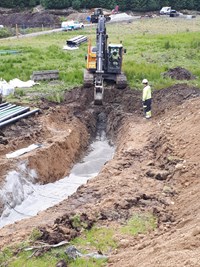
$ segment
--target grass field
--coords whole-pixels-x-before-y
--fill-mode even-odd
[[[166,71],[170,68],[180,66],[188,70],[198,78],[188,82],[196,86],[200,86],[200,70],[198,66],[200,57],[200,18],[189,19],[162,17],[156,18],[147,18],[136,20],[131,23],[123,23],[107,24],[108,41],[112,43],[117,43],[122,42],[127,51],[124,56],[123,69],[128,79],[129,84],[131,88],[141,89],[141,81],[144,77],[149,80],[154,90],[169,86],[178,82],[173,80],[163,78],[162,73]],[[78,50],[70,51],[63,50],[63,47],[70,38],[82,34],[92,39],[95,45],[96,29],[94,25],[91,27],[87,27],[83,30],[70,32],[60,32],[34,37],[0,40],[0,50],[18,50],[17,54],[0,55],[0,77],[8,81],[15,78],[18,78],[24,81],[29,80],[33,71],[40,70],[49,70],[58,69],[60,74],[60,81],[52,83],[43,82],[38,86],[34,87],[23,92],[18,90],[20,96],[36,92],[49,96],[56,93],[61,93],[74,87],[82,85],[83,81],[83,71],[86,65],[85,58],[87,51],[87,44],[82,44]]]

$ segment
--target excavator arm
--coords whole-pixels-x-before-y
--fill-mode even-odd
[[[99,16],[98,23],[96,31],[96,49],[97,47],[96,56],[96,69],[94,95],[94,104],[96,104],[101,105],[103,100],[104,88],[103,76],[104,72],[104,63],[106,59],[107,53],[107,39],[105,23],[106,23],[106,19],[103,14],[102,16]]]

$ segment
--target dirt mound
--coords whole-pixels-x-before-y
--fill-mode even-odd
[[[173,79],[180,80],[191,80],[195,79],[195,76],[190,73],[189,71],[184,68],[180,67],[175,67],[177,68],[168,69],[170,70],[166,72],[162,75],[165,77],[169,77]]]
[[[16,24],[20,27],[24,28],[29,27],[40,27],[44,26],[45,27],[54,26],[60,24],[60,21],[58,16],[51,14],[47,11],[37,12],[39,13],[33,13],[30,11],[24,11],[24,12],[0,14],[0,24],[5,25],[3,26],[15,27]]]
[[[186,100],[200,96],[200,92],[199,88],[195,87],[189,86],[186,84],[176,84],[176,85],[156,91],[153,92],[153,112],[154,116],[161,115],[161,113],[165,113],[176,107],[180,105]]]
[[[71,20],[71,19],[78,20],[82,22],[86,22],[86,19],[90,12],[83,12],[81,11],[79,12],[71,8],[59,10],[53,10],[55,9],[47,10],[43,10],[45,9],[41,7],[37,7],[32,10],[25,10],[21,12],[18,11],[14,9],[10,9],[0,8],[0,24],[10,27],[15,27],[16,24],[20,27],[24,28],[29,27],[60,27],[63,17],[66,17],[66,19]]]

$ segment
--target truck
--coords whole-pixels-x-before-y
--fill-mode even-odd
[[[106,21],[110,21],[111,19],[110,15],[113,13],[105,13],[102,8],[95,8],[92,15],[91,14],[90,22],[93,23],[98,23],[99,16],[105,15],[104,16],[106,20]]]
[[[165,6],[167,7],[162,7],[162,9],[160,11],[160,15],[169,15],[171,11],[171,7]]]
[[[98,22],[96,30],[96,46],[92,46],[90,39],[88,45],[88,52],[86,57],[87,63],[86,68],[84,71],[84,86],[89,87],[94,86],[94,104],[101,105],[103,104],[104,86],[104,81],[108,80],[112,81],[116,83],[117,88],[122,89],[127,86],[127,79],[125,75],[122,71],[122,66],[123,56],[126,51],[123,47],[122,43],[118,44],[111,43],[107,44],[108,34],[107,36],[105,22],[106,24],[106,19],[104,15],[99,15]]]

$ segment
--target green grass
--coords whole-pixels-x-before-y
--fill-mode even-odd
[[[115,249],[117,246],[116,242],[113,240],[113,236],[115,232],[115,230],[108,227],[94,227],[90,230],[85,232],[81,237],[77,238],[72,242],[75,246],[77,245],[83,247],[89,247],[89,249],[94,248],[92,249],[96,251],[100,251],[103,253],[107,253],[113,249]]]
[[[123,70],[127,76],[129,84],[131,88],[142,89],[141,81],[144,77],[148,79],[153,89],[158,89],[173,85],[179,81],[163,78],[162,73],[174,67],[180,66],[188,70],[198,78],[194,80],[186,82],[192,85],[200,86],[200,70],[198,66],[200,58],[200,31],[199,33],[200,21],[198,18],[190,20],[182,19],[157,18],[153,19],[145,19],[137,20],[131,23],[127,23],[107,24],[108,42],[117,43],[121,41],[128,52],[124,55]],[[85,35],[93,40],[91,41],[95,46],[96,30],[95,24],[91,27],[87,27],[83,30],[70,32],[60,32],[34,37],[0,40],[0,50],[16,50],[20,53],[14,54],[0,55],[1,64],[0,67],[0,76],[7,81],[17,78],[25,81],[29,79],[33,71],[58,69],[60,82],[53,85],[47,82],[42,82],[40,86],[27,89],[25,95],[21,99],[27,96],[30,102],[32,94],[34,102],[36,94],[41,95],[51,95],[55,99],[57,95],[76,86],[81,86],[83,83],[83,71],[86,65],[85,58],[87,51],[87,44],[82,44],[78,50],[69,51],[63,50],[66,40],[78,35]]]
[[[135,214],[128,222],[125,226],[121,228],[121,232],[125,234],[132,235],[136,235],[139,233],[147,233],[148,231],[152,231],[152,229],[155,229],[157,224],[155,217],[151,214]]]
[[[100,252],[104,255],[109,255],[114,250],[118,248],[118,244],[115,238],[115,234],[120,234],[122,237],[127,235],[136,235],[139,233],[147,233],[152,230],[156,228],[156,219],[150,214],[134,214],[132,218],[130,218],[124,226],[109,227],[101,226],[94,226],[91,230],[83,231],[80,237],[78,237],[71,241],[70,245],[74,245],[82,254],[86,254],[94,252]],[[68,246],[64,246],[57,248],[52,249],[44,253],[40,256],[36,257],[32,251],[26,251],[23,249],[31,246],[32,242],[36,241],[40,234],[40,233],[37,229],[33,229],[32,233],[28,241],[11,248],[7,248],[0,252],[0,267],[7,267],[54,267],[58,261],[62,259],[66,261],[69,267],[101,267],[106,266],[107,260],[105,259],[97,259],[84,257],[75,259],[76,260],[69,259],[65,252],[65,251]],[[78,217],[74,218],[74,222],[75,226],[79,225],[79,221]]]

